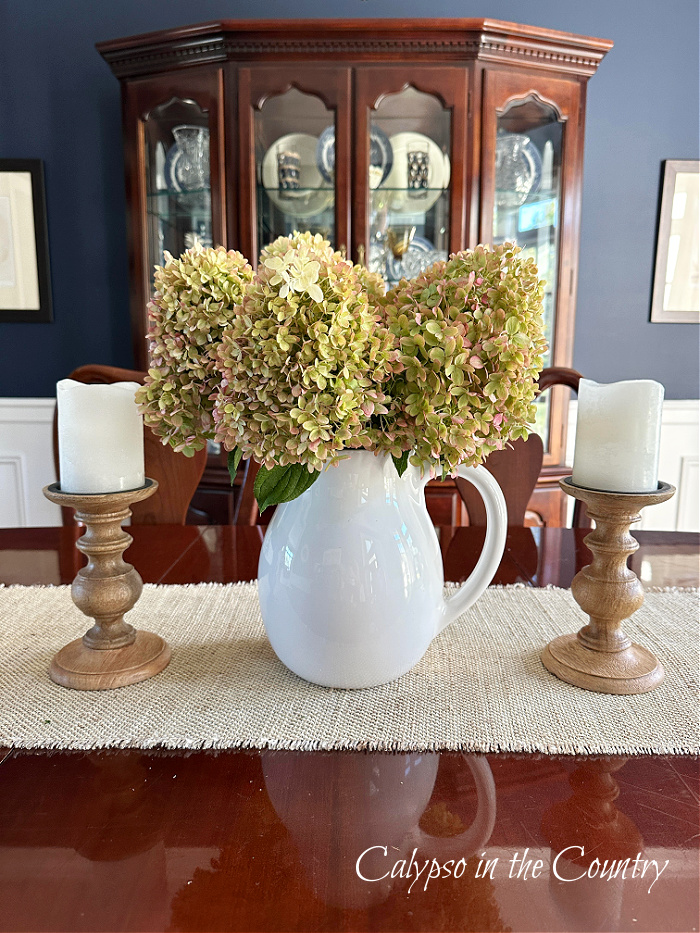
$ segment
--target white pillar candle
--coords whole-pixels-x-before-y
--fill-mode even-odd
[[[601,384],[582,378],[579,386],[576,436],[572,480],[574,484],[593,489],[626,493],[656,491],[658,483],[659,444],[664,387],[653,380],[631,380],[608,384]]]
[[[61,491],[73,493],[105,493],[137,488],[145,484],[143,422],[135,401],[135,392],[139,387],[138,383],[126,382],[103,385],[89,385],[66,379],[57,383],[59,457]]]

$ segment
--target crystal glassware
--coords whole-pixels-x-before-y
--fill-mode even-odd
[[[182,154],[179,164],[176,169],[177,179],[184,190],[191,191],[207,187],[209,171],[209,132],[207,128],[193,125],[181,125],[173,128],[173,135]]]

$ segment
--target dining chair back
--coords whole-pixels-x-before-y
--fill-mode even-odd
[[[528,505],[534,491],[543,465],[544,449],[541,437],[533,433],[525,440],[519,439],[511,443],[506,449],[493,452],[486,460],[484,465],[496,478],[504,493],[508,512],[508,525],[519,526],[524,524]],[[551,367],[543,370],[539,378],[537,395],[557,385],[564,385],[577,394],[581,374],[575,370],[564,367]],[[486,525],[486,514],[483,504],[474,487],[464,479],[456,478],[455,483],[468,512],[470,525]],[[572,523],[573,527],[590,527],[590,522],[580,502],[576,499]]]
[[[511,443],[506,449],[493,452],[484,463],[486,467],[498,481],[506,500],[509,524],[513,526],[524,526],[528,506],[542,469],[544,454],[544,446],[540,436],[533,433],[525,440],[519,439]],[[254,480],[259,466],[253,461],[248,461],[236,507],[234,523],[244,525],[255,525],[260,519],[253,491]],[[486,512],[482,501],[474,486],[465,480],[456,477],[455,484],[467,510],[470,524],[482,526],[486,524]],[[564,385],[577,392],[581,374],[571,368],[552,367],[543,370],[539,378],[538,395],[556,385]],[[578,499],[574,505],[573,527],[591,527]],[[263,521],[273,513],[271,508]]]
[[[190,502],[199,484],[206,465],[206,450],[198,451],[190,458],[176,452],[168,445],[164,445],[148,426],[144,426],[145,474],[159,483],[158,492],[143,502],[132,505],[132,524],[185,524]],[[125,381],[143,383],[147,373],[103,365],[91,364],[76,368],[68,378],[87,384],[108,384]],[[56,412],[54,416],[53,435],[54,457],[56,471],[60,483],[58,445],[58,421]],[[70,525],[73,521],[72,509],[62,509],[63,525]]]
[[[533,433],[525,440],[520,438],[512,442],[505,449],[492,452],[484,462],[484,466],[496,479],[505,497],[508,515],[508,524],[514,526],[524,526],[527,508],[542,468],[544,452],[543,442],[540,436]],[[455,477],[455,484],[468,513],[470,525],[486,526],[486,513],[483,501],[473,485],[460,477]]]

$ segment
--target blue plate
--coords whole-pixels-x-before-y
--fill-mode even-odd
[[[385,133],[377,125],[372,125],[370,132],[370,165],[382,169],[382,177],[378,184],[382,184],[390,173],[393,163],[393,154],[390,142]],[[321,134],[318,140],[316,151],[316,161],[318,169],[325,181],[330,184],[334,184],[335,154],[335,133],[334,126],[329,126]]]
[[[175,143],[168,149],[165,160],[164,169],[164,174],[166,185],[169,191],[178,193],[184,190],[179,177],[178,166],[183,153],[180,147]]]
[[[172,193],[186,193],[193,190],[191,182],[188,178],[188,169],[190,168],[182,150],[176,142],[169,149],[166,154],[163,172],[167,189]],[[210,182],[206,181],[204,187],[207,187]],[[201,187],[197,184],[197,188]]]

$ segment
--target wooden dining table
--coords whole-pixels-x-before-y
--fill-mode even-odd
[[[463,755],[457,752],[404,753],[243,750],[142,750],[49,751],[0,748],[0,931],[566,931],[570,930],[691,931],[699,928],[699,760],[693,757],[514,754]],[[264,527],[133,526],[133,543],[125,555],[147,583],[233,582],[255,579]],[[590,561],[582,530],[511,528],[495,583],[568,587],[575,572]],[[0,529],[0,584],[69,584],[84,560],[75,547],[79,528]],[[646,586],[698,586],[698,535],[684,533],[637,532],[640,548],[629,562]],[[483,535],[481,528],[437,527],[447,580],[463,581],[475,565]]]

